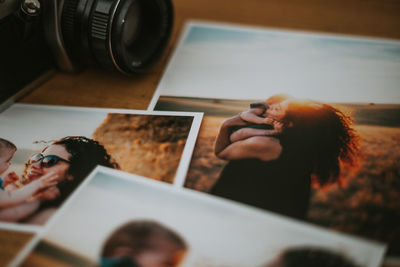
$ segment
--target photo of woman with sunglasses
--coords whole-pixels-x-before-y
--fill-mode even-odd
[[[54,172],[50,172],[38,179],[22,187],[15,190],[7,191],[3,189],[9,184],[12,183],[12,178],[0,179],[0,220],[3,221],[15,220],[15,218],[24,217],[30,214],[38,208],[39,201],[34,199],[34,195],[40,192],[56,185],[58,176]],[[2,175],[7,171],[11,164],[10,162],[18,148],[13,143],[0,137],[0,175]]]
[[[82,136],[70,136],[55,141],[46,147],[39,153],[33,154],[26,163],[24,172],[21,177],[14,173],[10,173],[7,178],[8,182],[4,189],[10,192],[27,188],[31,184],[48,176],[56,177],[56,184],[45,188],[36,193],[29,199],[30,205],[29,209],[22,207],[28,203],[22,203],[19,208],[19,212],[10,212],[2,216],[0,215],[0,220],[12,222],[22,222],[32,224],[43,225],[64,201],[93,169],[98,165],[114,168],[118,168],[118,164],[113,161],[103,146],[96,141]]]

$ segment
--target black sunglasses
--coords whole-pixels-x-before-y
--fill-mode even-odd
[[[40,153],[37,153],[32,155],[28,162],[30,164],[32,164],[40,161],[40,166],[43,168],[47,168],[51,167],[55,165],[60,161],[67,162],[65,163],[70,163],[70,161],[64,159],[58,156],[54,155],[48,155],[44,156],[44,155]]]

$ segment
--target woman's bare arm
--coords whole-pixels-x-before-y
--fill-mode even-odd
[[[217,156],[221,158],[227,160],[232,160],[247,159],[251,158],[266,161],[274,160],[279,158],[282,152],[282,147],[278,139],[273,137],[265,136],[254,136],[249,138],[229,144],[223,151],[221,151]]]
[[[217,156],[222,151],[229,145],[231,144],[230,137],[231,132],[231,128],[235,126],[245,126],[251,123],[257,123],[261,124],[265,123],[269,119],[257,117],[265,112],[265,108],[252,108],[241,113],[229,119],[225,120],[222,125],[216,140],[215,147],[214,151]],[[249,120],[250,121],[246,121],[246,119]]]
[[[30,217],[28,221],[26,221],[27,223],[37,225],[44,225],[57,210],[58,209],[54,207],[52,208],[48,208],[39,212],[40,213],[35,214],[31,217]]]
[[[272,124],[273,120],[270,118],[261,116],[265,113],[266,109],[264,108],[252,108],[240,113],[240,115],[241,119],[249,123],[258,124]]]
[[[13,207],[0,210],[0,221],[13,222],[17,222],[21,220],[26,218],[32,214],[39,208],[40,202],[41,201],[32,201],[34,202],[24,203]]]
[[[12,190],[18,188],[13,184],[19,180],[19,176],[13,171],[9,173],[3,179],[3,183],[2,185],[4,189],[8,188]]]
[[[38,180],[31,182],[31,183],[13,191],[0,191],[0,208],[7,208],[12,206],[17,205],[26,201],[37,192],[45,188],[53,186],[57,184],[58,175],[52,172],[50,172],[42,177]]]
[[[231,144],[231,142],[229,138],[231,133],[231,127],[236,126],[245,126],[246,122],[241,119],[240,116],[241,115],[237,115],[233,117],[224,121],[221,127],[217,137],[214,150],[216,155],[219,156],[219,155],[227,146]]]
[[[224,158],[224,154],[231,154],[229,153],[225,153],[221,155],[224,150],[233,143],[239,141],[243,141],[246,139],[257,136],[273,136],[278,134],[282,132],[283,124],[277,121],[270,118],[265,118],[260,115],[264,114],[266,109],[261,107],[252,108],[245,111],[225,121],[222,125],[219,133],[217,137],[214,150],[216,155],[221,158]],[[246,127],[238,130],[232,134],[231,128],[235,126],[245,126],[250,124],[269,124],[274,126],[274,129],[270,130],[256,129]],[[253,143],[250,140],[249,143]],[[234,148],[230,148],[231,151]]]
[[[243,128],[236,131],[230,135],[230,140],[232,143],[249,138],[255,136],[275,136],[281,133],[281,131],[277,129],[266,130],[262,129],[247,128]]]

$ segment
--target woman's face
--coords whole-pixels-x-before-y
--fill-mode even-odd
[[[32,162],[28,167],[27,175],[29,180],[33,180],[37,179],[51,171],[58,175],[59,179],[59,182],[65,180],[72,180],[72,176],[68,174],[68,171],[70,163],[63,161],[58,161],[55,165],[46,168],[41,166],[41,160],[34,162]],[[50,145],[42,151],[42,156],[54,155],[68,161],[71,156],[71,154],[67,151],[63,145]]]
[[[284,118],[289,107],[290,100],[286,100],[275,104],[270,105],[265,114],[267,118],[268,117],[279,121],[282,120]]]

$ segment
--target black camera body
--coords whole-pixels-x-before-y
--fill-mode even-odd
[[[0,3],[0,95],[0,106],[8,100],[12,102],[13,98],[18,98],[20,94],[24,93],[26,86],[45,74],[55,66],[55,62],[46,41],[42,27],[38,27],[40,23],[31,24],[27,24],[15,14],[17,13],[20,5],[15,5],[15,1],[7,0]],[[8,106],[7,102],[4,107]]]
[[[103,68],[120,72],[127,75],[145,72],[151,68],[162,56],[167,46],[171,35],[173,23],[173,8],[171,0],[0,0],[0,103],[12,95],[16,90],[25,86],[50,69],[57,67],[63,71],[74,72],[88,66],[98,65]]]

